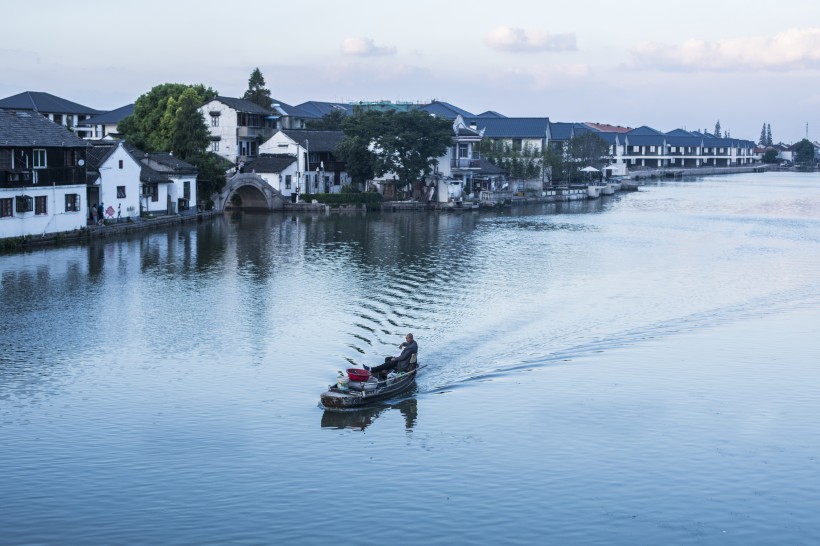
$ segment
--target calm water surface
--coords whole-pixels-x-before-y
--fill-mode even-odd
[[[0,257],[0,544],[454,544],[816,544],[820,542],[820,435],[816,434],[820,405],[820,174],[767,173],[658,184],[595,202],[552,204],[456,215],[419,213],[314,216],[248,215],[92,244]],[[324,413],[317,396],[343,367],[380,362],[410,330],[417,336],[424,368],[414,392],[365,411]]]

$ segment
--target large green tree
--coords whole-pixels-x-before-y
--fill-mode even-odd
[[[350,173],[359,172],[359,177],[371,173],[369,178],[392,172],[397,176],[397,190],[432,172],[438,157],[442,156],[452,141],[452,122],[432,116],[423,111],[396,112],[363,111],[347,119],[344,124],[345,136],[337,150],[346,162]]]
[[[180,113],[191,115],[190,110],[181,108],[183,94],[190,89],[197,104],[201,105],[215,97],[217,92],[202,85],[191,85],[172,83],[166,83],[154,87],[149,92],[142,95],[136,101],[133,114],[127,117],[118,124],[118,128],[128,142],[145,151],[172,151]],[[204,127],[205,123],[198,111],[198,119]],[[186,122],[180,126],[189,126]]]
[[[184,160],[190,160],[204,153],[209,143],[209,133],[203,116],[199,109],[201,103],[198,95],[192,88],[184,90],[178,101],[170,100],[169,104],[175,103],[175,123],[172,138],[172,150],[177,157]]]
[[[795,158],[794,163],[803,167],[814,167],[815,163],[815,147],[813,143],[807,139],[804,139],[794,145]]]
[[[248,100],[267,110],[271,110],[272,102],[271,91],[265,87],[265,80],[258,66],[250,75],[248,83],[248,89],[243,96],[243,99]]]
[[[593,132],[589,132],[573,137],[569,140],[568,153],[574,164],[579,168],[590,166],[600,169],[607,163],[610,157],[609,152],[610,145],[599,136]]]
[[[306,124],[308,129],[315,130],[342,130],[344,127],[344,122],[347,116],[342,110],[335,109],[317,120],[308,120]]]

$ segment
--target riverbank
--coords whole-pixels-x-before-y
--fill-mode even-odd
[[[203,211],[195,214],[185,215],[166,215],[147,218],[140,218],[135,221],[129,221],[109,223],[101,226],[97,225],[86,226],[82,229],[69,232],[63,232],[40,235],[30,235],[0,239],[0,253],[20,251],[48,246],[58,246],[64,244],[81,244],[92,239],[105,238],[122,235],[173,225],[196,222],[201,222],[212,217],[216,213],[212,211]]]

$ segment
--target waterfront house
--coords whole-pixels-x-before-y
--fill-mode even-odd
[[[292,130],[305,129],[306,125],[309,120],[317,119],[315,115],[296,106],[291,105],[281,101],[273,100],[272,105],[272,112],[276,119],[276,127],[279,129]]]
[[[93,128],[93,138],[99,139],[106,138],[119,138],[121,134],[118,129],[118,125],[124,118],[133,114],[135,105],[130,104],[111,111],[101,113],[86,120],[86,123]]]
[[[344,135],[342,131],[308,130],[282,129],[258,147],[260,154],[279,155],[285,154],[297,158],[297,164],[294,173],[295,178],[294,183],[299,186],[301,193],[339,193],[342,186],[350,183],[345,164],[336,157],[335,152]]]
[[[99,135],[95,134],[93,127],[88,124],[89,119],[100,114],[98,110],[43,92],[28,91],[0,99],[0,109],[4,110],[37,112],[58,125],[63,126],[71,130],[80,138],[99,138]]]
[[[296,155],[282,154],[270,154],[262,153],[245,165],[244,172],[255,174],[260,177],[287,200],[296,201],[292,196],[297,195],[298,167],[299,163]]]
[[[91,141],[87,154],[87,173],[88,179],[87,202],[91,204],[102,203],[104,207],[104,218],[111,220],[124,220],[137,218],[140,212],[141,186],[140,178],[143,166],[139,159],[145,154],[121,141],[107,140]]]
[[[21,111],[0,110],[0,238],[41,235],[82,229],[86,224],[88,205],[86,199],[86,151],[89,144],[64,127],[31,110]]]
[[[175,157],[171,153],[155,152],[145,153],[140,157],[140,162],[143,166],[140,178],[142,184],[141,189],[141,198],[142,210],[149,213],[164,214],[195,214],[197,199],[196,187],[197,167]],[[135,150],[134,155],[139,157]]]
[[[203,115],[210,134],[210,151],[223,157],[229,161],[237,163],[245,161],[258,155],[258,143],[267,140],[277,129],[276,116],[270,111],[248,100],[221,96],[217,96],[200,107],[200,111]]]

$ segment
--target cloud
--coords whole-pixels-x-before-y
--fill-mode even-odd
[[[342,51],[345,55],[358,56],[377,56],[394,55],[398,50],[393,46],[377,46],[372,38],[360,37],[350,37],[344,39],[342,43]]]
[[[631,52],[634,61],[632,66],[636,68],[678,71],[727,71],[760,70],[785,71],[811,69],[820,69],[820,28],[806,28],[804,29],[792,29],[774,36],[731,39],[710,42],[698,40],[690,40],[678,45],[647,43],[634,47]]]
[[[578,82],[587,81],[591,75],[590,68],[587,64],[553,64],[551,65],[538,65],[525,68],[511,68],[498,73],[498,81],[508,85],[512,82],[525,88],[539,91],[552,90],[573,85]]]
[[[510,52],[568,51],[573,51],[577,50],[576,38],[575,34],[560,34],[552,35],[539,30],[530,30],[501,26],[484,36],[484,43],[492,49]]]

